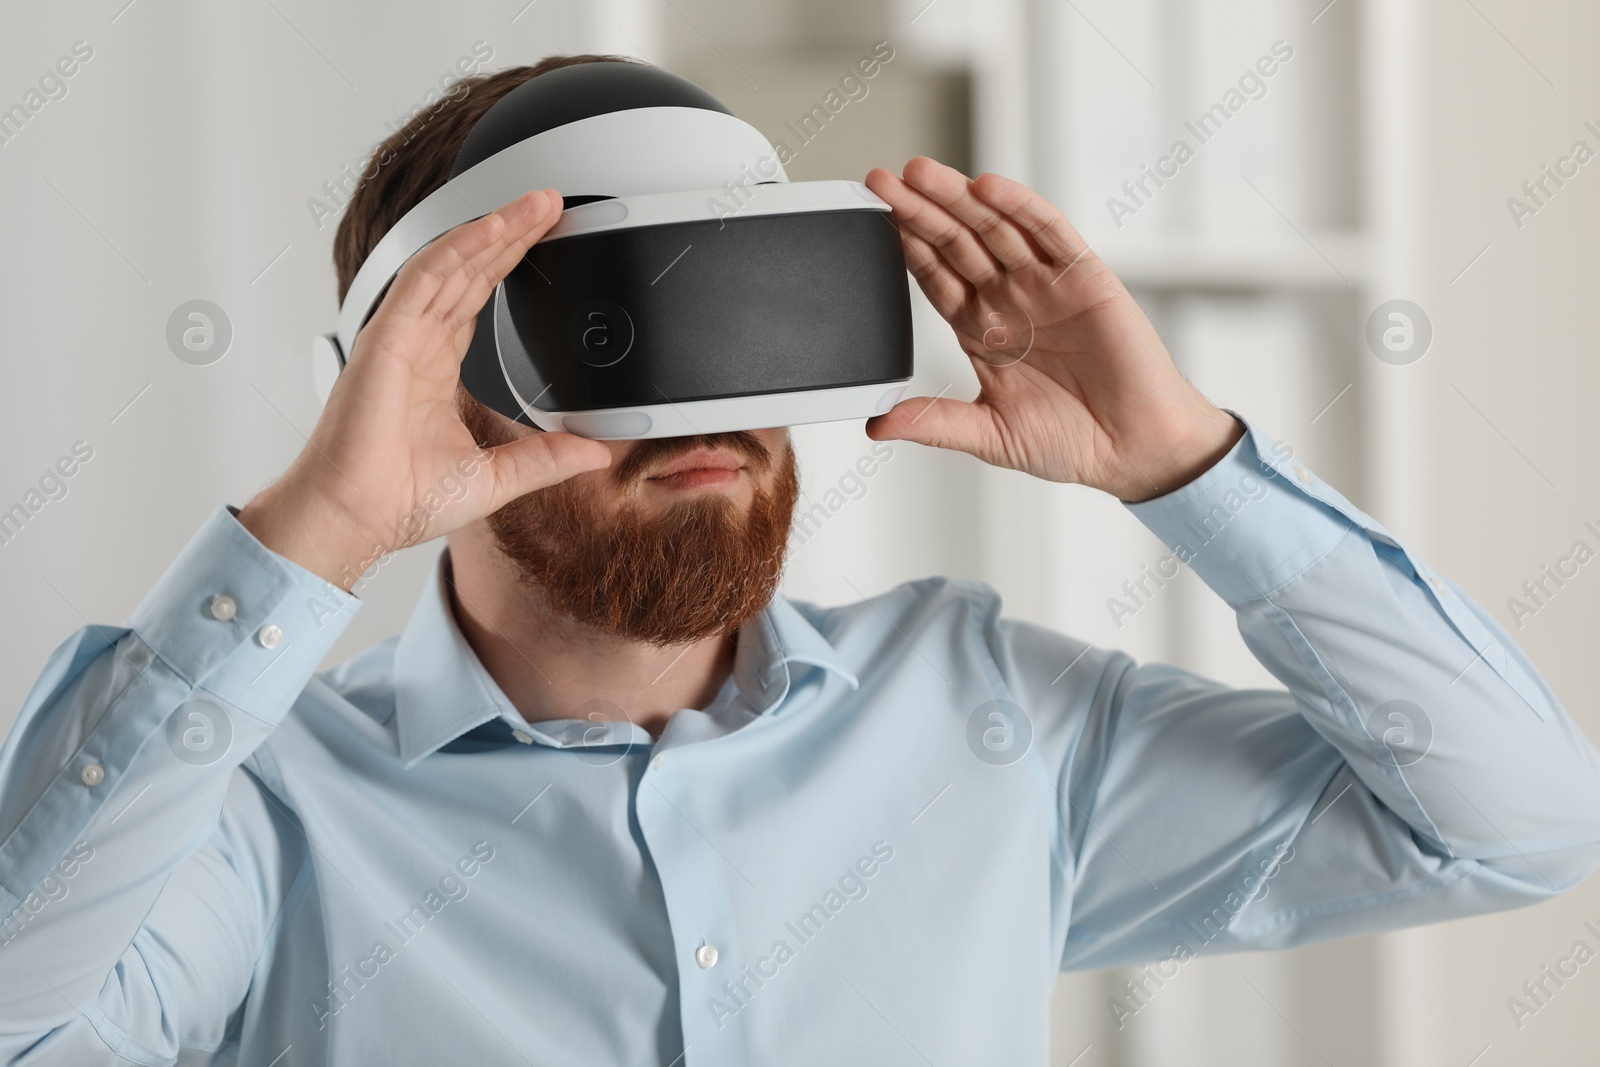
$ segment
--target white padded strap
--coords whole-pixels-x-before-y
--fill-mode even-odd
[[[771,144],[751,125],[726,113],[691,107],[653,107],[606,113],[559,126],[517,143],[467,170],[419,202],[380,240],[352,281],[339,315],[337,336],[345,354],[352,352],[355,334],[387,284],[411,256],[451,228],[492,211],[531,189],[553,187],[566,196],[603,195],[618,197],[653,193],[721,189],[726,182],[789,181]]]

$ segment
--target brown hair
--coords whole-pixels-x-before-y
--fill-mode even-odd
[[[405,213],[448,180],[455,158],[473,126],[506,93],[536,76],[563,67],[592,62],[639,61],[626,56],[601,54],[552,55],[531,66],[521,66],[461,79],[433,109],[420,112],[383,142],[371,157],[377,169],[363,174],[344,212],[335,235],[333,255],[341,304],[358,270],[377,243]]]

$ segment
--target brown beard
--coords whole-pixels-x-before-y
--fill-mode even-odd
[[[786,545],[799,488],[794,453],[788,443],[776,461],[754,433],[735,431],[697,436],[640,440],[613,468],[583,474],[513,500],[487,518],[498,547],[548,609],[600,633],[659,646],[679,645],[734,631],[760,613],[772,600],[782,575]],[[631,492],[656,463],[684,455],[700,447],[723,447],[743,459],[756,490],[747,514],[720,493],[680,500],[658,517],[645,517],[633,501],[625,501],[613,517],[602,506],[603,496]],[[464,424],[482,447],[490,447],[511,440],[488,409],[461,391],[459,407]],[[778,476],[769,490],[760,483],[775,464]]]

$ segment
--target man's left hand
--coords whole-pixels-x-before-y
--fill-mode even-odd
[[[926,156],[908,161],[902,178],[876,167],[866,177],[867,187],[892,206],[909,269],[936,310],[951,324],[981,383],[973,402],[913,396],[866,423],[872,440],[898,439],[965,451],[991,464],[1020,470],[1048,480],[1089,484],[1130,503],[1151,499],[1184,485],[1219,460],[1244,433],[1240,422],[1208,401],[1180,374],[1153,326],[1126,289],[1057,209],[1020,183],[989,172],[973,179]]]

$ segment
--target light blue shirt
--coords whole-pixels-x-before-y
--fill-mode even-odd
[[[256,542],[224,508],[215,512],[124,627],[85,627],[51,657],[0,754],[0,1056],[6,1064],[485,1064],[592,1065],[1045,1064],[1056,972],[1152,961],[1119,1002],[1130,1012],[1196,953],[1281,946],[1533,903],[1575,886],[1600,862],[1600,765],[1593,749],[1510,638],[1459,590],[1253,428],[1225,458],[1187,487],[1130,509],[1234,609],[1248,645],[1286,690],[1240,691],[1006,617],[986,584],[937,578],[905,584],[862,603],[826,608],[780,598],[740,632],[733,678],[709,708],[677,711],[658,742],[629,722],[523,722],[463,639],[447,604],[447,555],[402,635],[321,676],[315,673],[357,603]]]

